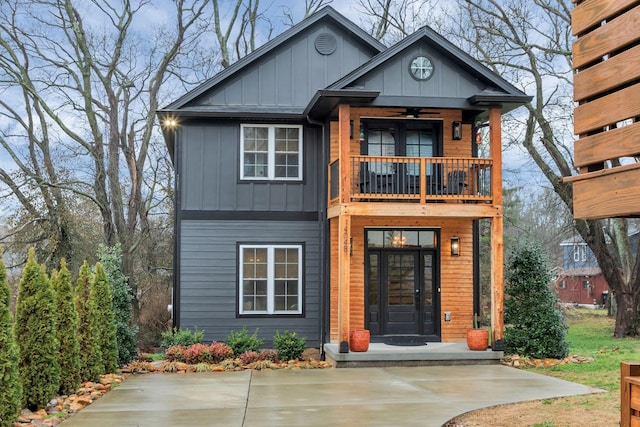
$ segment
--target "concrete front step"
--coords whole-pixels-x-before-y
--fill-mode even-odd
[[[444,343],[430,342],[426,345],[418,346],[405,346],[389,345],[382,343],[371,343],[367,352],[358,352],[340,353],[338,343],[328,343],[324,345],[325,356],[327,361],[336,367],[375,367],[398,366],[427,366],[499,364],[504,355],[502,351],[470,351],[465,343]]]

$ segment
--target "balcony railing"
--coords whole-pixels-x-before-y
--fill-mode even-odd
[[[349,176],[351,201],[370,201],[385,200],[425,202],[455,200],[485,202],[492,200],[490,181],[492,160],[483,158],[420,157],[376,156],[351,156]],[[339,179],[337,161],[330,166],[330,200],[338,197],[338,186],[335,180]]]

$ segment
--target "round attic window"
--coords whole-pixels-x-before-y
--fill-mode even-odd
[[[336,51],[337,45],[337,41],[334,35],[327,33],[323,33],[318,35],[315,41],[315,48],[317,52],[323,55],[330,55]]]

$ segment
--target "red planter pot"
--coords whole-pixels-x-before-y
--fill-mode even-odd
[[[488,346],[488,342],[489,334],[487,329],[481,328],[483,329],[467,329],[467,345],[470,350],[479,351],[483,351],[487,350]]]
[[[357,352],[366,352],[368,349],[370,341],[370,330],[358,329],[360,330],[350,330],[350,336],[349,343],[350,351]]]

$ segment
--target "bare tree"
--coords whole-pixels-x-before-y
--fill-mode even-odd
[[[137,291],[134,269],[135,254],[150,233],[149,214],[157,197],[154,184],[145,186],[144,173],[150,162],[149,154],[154,144],[162,143],[153,127],[162,89],[169,78],[177,74],[176,66],[188,47],[193,46],[201,31],[198,26],[208,4],[207,0],[176,0],[169,3],[174,8],[150,31],[144,14],[158,11],[146,0],[113,2],[109,0],[19,0],[0,3],[0,90],[3,94],[0,104],[0,116],[5,118],[0,136],[0,145],[18,167],[15,171],[0,170],[0,181],[10,190],[2,193],[26,212],[24,227],[33,224],[42,230],[38,238],[47,240],[55,258],[77,256],[71,250],[69,204],[65,198],[91,200],[99,214],[104,244],[112,245],[119,241],[123,249],[123,273],[129,277],[131,288]],[[138,316],[136,299],[133,315]]]
[[[571,21],[571,0],[534,0],[527,2],[516,0],[458,0],[459,10],[455,19],[449,20],[456,25],[449,35],[456,38],[461,45],[489,67],[534,96],[533,101],[525,106],[526,112],[517,111],[507,119],[511,126],[524,128],[524,135],[509,141],[509,134],[505,133],[508,144],[522,144],[553,189],[571,212],[573,204],[572,185],[562,179],[577,173],[572,161],[572,120]],[[592,250],[615,297],[618,309],[614,337],[638,336],[638,308],[640,293],[640,258],[631,252],[629,221],[623,219],[607,220],[575,220],[576,230]]]
[[[220,50],[220,64],[222,68],[226,68],[237,60],[254,51],[257,44],[267,41],[271,38],[273,31],[270,20],[265,14],[265,11],[260,8],[260,0],[238,0],[227,10],[221,9],[219,0],[212,0],[213,10],[214,31]],[[257,34],[260,29],[261,36]]]
[[[391,44],[396,42],[411,34],[420,27],[426,25],[431,25],[437,22],[437,18],[441,12],[438,6],[440,0],[358,0],[357,5],[363,15],[363,26],[369,29],[370,34],[378,40],[383,40]]]

